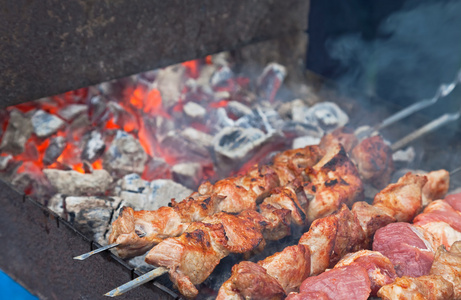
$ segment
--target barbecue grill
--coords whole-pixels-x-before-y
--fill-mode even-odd
[[[294,86],[303,78],[303,63],[307,38],[304,32],[307,28],[308,1],[253,1],[244,3],[230,2],[216,4],[209,1],[201,1],[192,3],[152,1],[105,3],[63,3],[55,1],[29,4],[22,2],[10,3],[11,9],[0,12],[1,27],[6,41],[0,47],[0,63],[6,70],[0,77],[3,97],[0,106],[5,107],[153,69],[227,50],[231,51],[248,70],[275,60],[286,66],[291,77],[288,83]],[[142,274],[114,255],[105,253],[84,264],[70,260],[74,256],[101,246],[77,230],[69,223],[36,201],[18,192],[10,184],[0,181],[0,200],[3,208],[0,213],[1,243],[0,267],[32,292],[42,298],[73,299],[97,299],[117,285]],[[433,136],[416,145],[426,150],[418,160],[419,166],[451,169],[452,164],[461,166],[461,160],[452,162],[450,154],[459,150],[458,133],[452,129],[437,136]],[[376,114],[376,118],[382,119],[398,108],[374,99],[372,108],[366,107],[349,97],[342,99],[351,120],[358,120],[361,113]],[[133,299],[152,297],[163,299],[179,297],[168,282],[156,281],[139,288],[122,297]],[[339,96],[326,89],[318,94],[325,100],[340,101]],[[408,132],[428,121],[422,117],[415,116],[408,128]],[[387,133],[402,135],[401,129],[390,128]],[[356,126],[363,125],[363,121],[354,121]],[[427,157],[435,158],[428,162]]]

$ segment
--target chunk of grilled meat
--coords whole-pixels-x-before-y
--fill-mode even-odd
[[[358,169],[359,174],[363,181],[369,183],[373,186],[379,189],[384,188],[390,181],[392,173],[394,170],[394,166],[392,156],[392,149],[384,141],[380,136],[375,136],[364,139],[351,150],[351,158],[355,163]]]
[[[319,147],[325,151],[337,144],[341,144],[344,148],[347,153],[351,153],[352,149],[359,143],[358,139],[351,128],[347,127],[340,127],[322,137]]]
[[[313,166],[318,163],[323,156],[325,152],[318,147],[314,145],[315,146],[308,146],[303,148],[297,149],[288,150],[280,153],[275,156],[272,163],[271,168],[277,173],[281,186],[285,186],[299,178],[302,181],[304,170],[308,167]]]
[[[208,217],[201,222],[192,222],[184,233],[178,237],[168,238],[164,240],[150,250],[146,257],[146,262],[155,266],[168,268],[170,277],[172,281],[183,295],[190,298],[195,297],[198,293],[195,285],[202,283],[212,272],[221,259],[231,253],[240,253],[244,254],[260,250],[265,246],[264,232],[272,225],[273,230],[278,230],[282,227],[273,224],[261,214],[253,210],[246,210],[237,215],[221,212]],[[284,211],[289,214],[286,209],[274,209]],[[282,230],[283,234],[287,230]]]
[[[400,222],[411,222],[416,215],[422,208],[422,189],[427,181],[427,177],[408,173],[399,179],[397,183],[389,185],[376,195],[373,202],[373,206],[378,207],[386,212]]]
[[[285,293],[283,288],[277,280],[268,274],[265,268],[255,263],[247,261],[244,261],[232,267],[232,276],[224,283],[220,289],[216,300],[232,299],[275,300],[285,298]]]
[[[311,275],[316,275],[322,273],[329,267],[333,267],[339,260],[343,256],[348,253],[364,249],[366,241],[366,236],[356,216],[343,204],[341,210],[334,214],[314,221],[311,226],[308,232],[304,234],[299,240],[299,244],[308,246],[311,252]]]
[[[357,264],[366,269],[369,278],[371,283],[371,295],[376,295],[378,291],[382,286],[393,283],[397,276],[393,265],[390,260],[379,252],[375,251],[365,250],[361,250],[354,253],[347,254],[336,264],[334,268],[344,267],[348,265]]]
[[[438,275],[424,275],[426,276],[414,277],[408,277],[406,276],[396,279],[394,283],[384,286],[379,290],[377,295],[384,300],[391,300],[395,299],[404,300],[449,300],[453,299],[453,284],[442,277]]]
[[[340,208],[343,203],[350,206],[356,201],[363,200],[363,185],[356,168],[349,158],[341,145],[337,144],[332,146],[320,161],[312,167],[305,170],[310,182],[305,184],[304,191],[309,201],[307,212],[307,217],[309,223],[316,219],[323,217],[332,213]]]
[[[436,275],[440,275],[446,280],[452,283],[454,288],[454,299],[458,300],[461,299],[461,241],[458,241],[451,245],[449,252],[442,246],[438,248],[429,274]]]
[[[445,196],[448,191],[450,182],[450,176],[447,170],[442,169],[440,170],[432,171],[426,174],[428,180],[426,184],[424,185],[423,190],[422,199],[423,207],[425,207],[431,202],[435,200],[441,199]]]

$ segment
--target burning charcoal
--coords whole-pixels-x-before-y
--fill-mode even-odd
[[[212,132],[218,132],[227,127],[231,127],[235,126],[235,122],[231,119],[228,116],[225,109],[221,107],[213,111],[207,123],[210,129],[212,129]]]
[[[253,110],[252,114],[246,115],[235,122],[236,126],[244,128],[257,128],[266,131],[267,133],[271,133],[283,127],[284,121],[280,117],[276,111],[270,108],[258,108]]]
[[[226,65],[222,66],[214,72],[210,80],[210,82],[213,87],[217,87],[226,83],[229,79],[233,78],[234,75],[231,69]]]
[[[191,141],[183,138],[179,132],[175,131],[170,131],[167,135],[161,142],[163,148],[168,149],[168,155],[174,157],[179,160],[194,160],[206,158],[210,155],[208,149],[196,141]]]
[[[35,112],[31,119],[32,124],[34,132],[37,136],[42,138],[47,137],[55,133],[60,129],[65,126],[65,122],[57,116],[50,114],[42,110],[37,110],[39,111]]]
[[[5,171],[9,165],[12,160],[13,160],[13,156],[12,155],[8,155],[6,156],[0,156],[0,171]]]
[[[133,174],[129,174],[125,176],[121,179],[121,189],[127,191],[137,193],[141,193],[148,187],[149,183],[141,178],[138,174],[134,173]]]
[[[321,139],[320,137],[308,136],[304,136],[294,139],[293,142],[292,147],[293,149],[302,148],[307,147],[305,146],[318,145],[319,144]]]
[[[149,190],[148,201],[143,209],[150,210],[156,210],[162,206],[166,206],[170,203],[173,198],[180,201],[190,195],[193,191],[171,180],[158,179],[151,182],[149,186]]]
[[[51,138],[50,143],[45,152],[43,159],[43,161],[45,165],[49,165],[55,162],[57,158],[61,155],[65,148],[67,144],[67,143],[64,137],[62,137],[58,136],[58,137]]]
[[[169,165],[161,158],[155,158],[149,157],[144,170],[142,177],[147,180],[150,181],[161,178],[166,179],[167,179],[171,178],[171,174],[170,165]]]
[[[230,53],[228,52],[222,52],[212,55],[212,61],[213,65],[218,66],[228,66],[230,63]]]
[[[36,200],[44,204],[43,201],[46,201],[54,192],[52,187],[48,181],[44,174],[39,167],[32,162],[24,162],[13,177],[11,183],[20,191],[28,195],[32,195]]]
[[[89,162],[93,162],[99,158],[100,157],[101,157],[104,152],[105,148],[105,144],[101,133],[95,130],[90,133],[90,134],[88,139],[85,144],[81,155],[81,159]]]
[[[328,132],[345,125],[349,120],[348,116],[334,103],[330,102],[321,102],[309,108],[298,109],[294,109],[292,113],[293,115],[293,120],[298,122],[312,124],[320,126],[324,130]]]
[[[194,102],[188,102],[184,107],[184,112],[187,117],[194,121],[202,121],[204,118],[206,114],[206,109],[200,105]]]
[[[203,176],[202,168],[201,164],[197,163],[181,163],[173,166],[172,169],[173,179],[189,188],[193,189],[197,188]]]
[[[247,128],[229,127],[224,129],[214,137],[214,150],[216,154],[216,159],[217,169],[221,170],[220,176],[231,171],[235,168],[245,159],[247,159],[252,152],[257,150],[265,142],[271,137],[260,130],[255,128]]]
[[[392,157],[394,162],[403,162],[408,163],[412,162],[415,158],[416,156],[416,152],[414,148],[410,146],[406,149],[402,150],[399,150],[394,153]]]
[[[89,102],[88,109],[88,113],[90,117],[90,121],[93,123],[100,123],[102,120],[107,111],[107,101],[104,97],[100,95],[96,95],[91,98]]]
[[[200,131],[190,127],[181,132],[181,136],[191,142],[196,142],[202,145],[207,148],[212,147],[213,140],[212,136],[206,133]]]
[[[133,173],[141,174],[143,172],[145,164],[147,160],[147,155],[144,150],[139,141],[132,136],[122,131],[118,131],[111,145],[104,155],[104,168],[117,176],[121,176]]]
[[[22,153],[26,142],[29,138],[33,130],[32,124],[29,118],[25,117],[23,114],[16,110],[12,110],[10,114],[10,118],[8,122],[7,128],[3,136],[0,146],[0,150],[13,154],[13,155]]]
[[[104,194],[112,182],[112,178],[106,170],[94,170],[94,172],[90,174],[84,174],[72,170],[66,171],[54,169],[44,169],[44,173],[52,185],[59,193],[63,194],[76,196],[91,195],[99,195]]]
[[[302,123],[291,121],[286,121],[283,125],[281,131],[285,134],[289,136],[311,136],[320,138],[324,135],[324,131],[319,127],[315,125],[311,124]]]
[[[218,91],[214,93],[214,100],[217,101],[229,99],[231,96],[231,94],[227,91]]]
[[[81,104],[71,104],[63,108],[58,111],[58,115],[62,118],[67,121],[71,121],[77,117],[79,115],[85,113],[88,109],[87,105]]]
[[[307,105],[300,99],[295,99],[295,100],[281,104],[278,108],[278,112],[281,117],[287,120],[291,120],[293,116],[292,115],[293,111],[299,110],[304,108]]]
[[[107,244],[106,240],[104,236],[108,229],[114,210],[117,209],[121,201],[121,199],[117,197],[95,197],[92,196],[88,197],[65,197],[65,210],[64,214],[66,215],[68,221],[72,224],[85,235],[92,238],[97,242],[101,244]]]
[[[279,64],[275,63],[271,63],[266,66],[261,75],[258,79],[257,84],[258,93],[261,98],[267,100],[272,103],[274,100],[277,92],[286,76],[286,68]]]
[[[229,101],[227,107],[229,114],[237,119],[242,117],[246,115],[252,114],[252,110],[247,106],[237,101]]]
[[[186,69],[182,64],[178,64],[163,69],[159,71],[157,79],[158,88],[161,94],[162,99],[162,103],[165,108],[170,108],[174,106],[180,99],[182,90],[184,86],[185,73]]]

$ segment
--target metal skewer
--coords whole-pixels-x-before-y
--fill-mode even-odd
[[[91,251],[81,255],[74,257],[73,258],[73,259],[78,260],[84,260],[95,254],[114,248],[120,245],[119,243],[113,243],[97,249]],[[146,236],[146,233],[142,233],[144,234],[139,235],[140,238]]]
[[[145,274],[126,283],[116,288],[105,294],[103,295],[106,296],[113,297],[121,295],[129,291],[162,275],[168,272],[168,269],[163,267],[159,267]]]

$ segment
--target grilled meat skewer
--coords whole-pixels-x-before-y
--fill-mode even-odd
[[[401,201],[407,201],[406,196],[411,195],[411,207],[416,206],[421,203],[423,187],[427,181],[426,177],[411,174],[407,174],[399,180],[396,184],[392,184],[382,191],[377,204],[372,206],[362,202],[355,203],[351,212],[345,205],[335,214],[314,221],[308,232],[301,237],[299,245],[307,246],[311,251],[309,276],[320,274],[328,268],[334,266],[345,254],[366,248],[369,244],[372,237],[379,227],[391,223],[404,216],[395,213],[394,206],[399,207]],[[239,285],[239,265],[233,267],[233,274],[229,280],[224,283],[219,292],[217,299],[233,299],[245,295],[251,298],[244,286]],[[287,275],[297,271],[296,264],[291,270],[287,270],[276,278],[279,283],[284,282]],[[404,212],[409,215],[414,214],[411,209]],[[283,256],[285,251],[273,255]],[[265,270],[269,274],[273,272],[270,268]],[[264,265],[264,261],[257,264]],[[298,280],[299,285],[303,280]]]
[[[309,223],[314,219],[328,214],[339,208],[342,203],[350,205],[356,200],[361,200],[363,196],[363,187],[355,167],[348,158],[346,153],[339,144],[329,150],[323,157],[318,156],[319,148],[315,146],[284,152],[276,156],[272,165],[254,168],[244,175],[222,180],[213,185],[207,183],[203,185],[187,199],[181,202],[172,201],[172,207],[163,207],[155,211],[140,211],[136,212],[129,208],[124,209],[120,216],[112,225],[112,229],[109,239],[109,243],[119,243],[117,250],[120,257],[127,258],[142,254],[165,238],[177,236],[184,232],[191,222],[198,221],[221,211],[237,213],[247,209],[255,210],[258,205],[270,191],[273,195],[268,197],[265,204],[290,209],[294,223],[299,224]],[[303,190],[308,199],[301,197],[295,197],[298,187],[309,178],[311,182],[304,184]],[[283,182],[290,182],[290,186],[278,187],[279,180]],[[138,238],[136,231],[146,232],[145,238]]]

